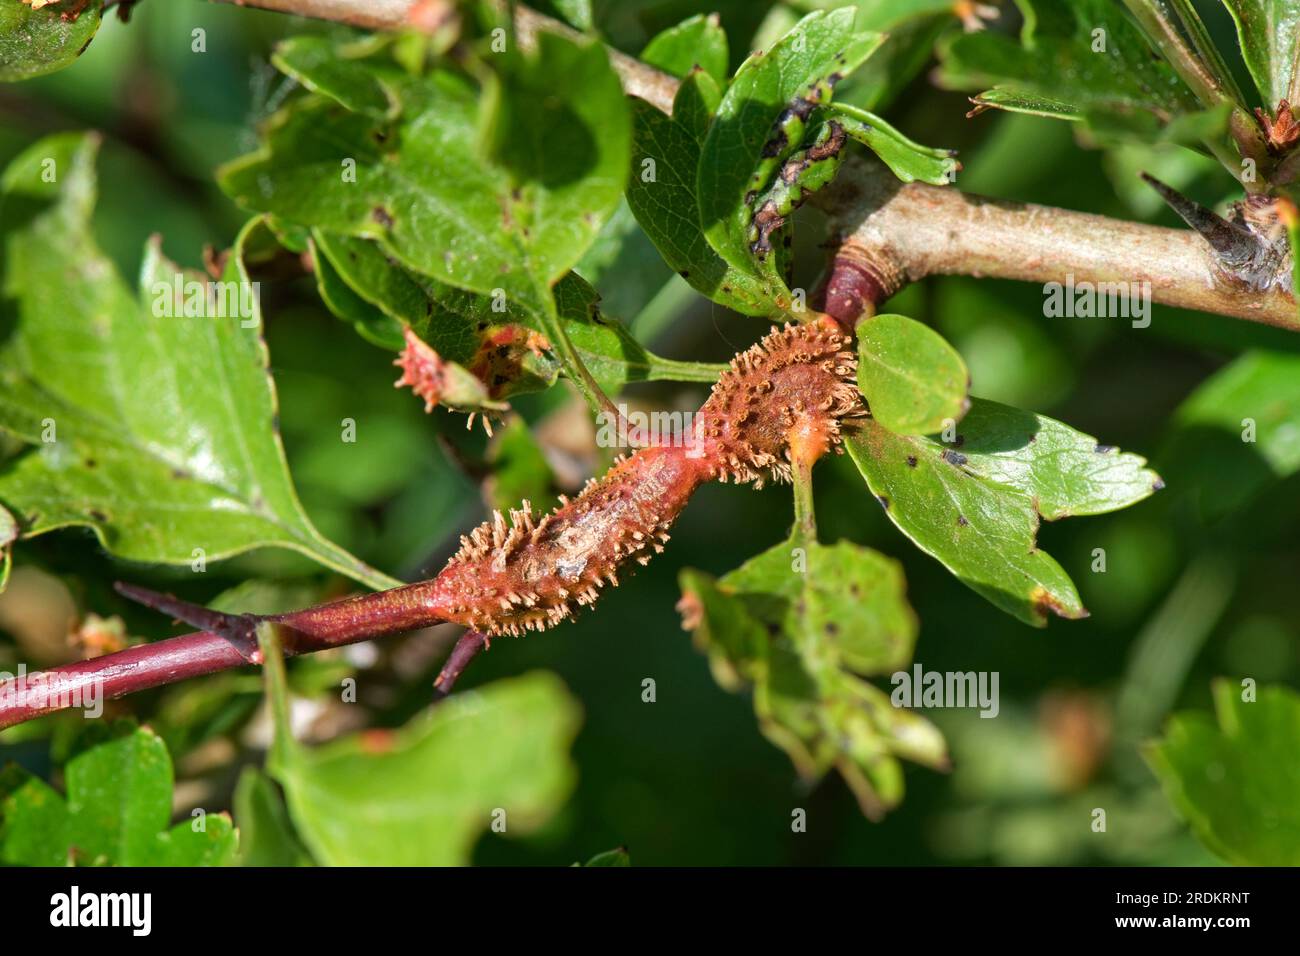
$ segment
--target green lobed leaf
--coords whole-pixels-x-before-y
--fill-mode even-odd
[[[877,115],[853,106],[837,103],[831,105],[829,111],[832,117],[841,123],[850,137],[867,146],[885,163],[901,182],[921,181],[934,185],[945,185],[953,182],[960,166],[952,151],[922,146],[906,137]]]
[[[502,93],[489,129],[490,157],[507,172],[512,189],[501,196],[509,230],[526,258],[526,266],[537,281],[553,285],[574,267],[618,206],[626,183],[631,144],[631,119],[620,80],[610,65],[604,46],[595,41],[580,45],[551,33],[542,32],[535,57],[506,57]]]
[[[705,73],[693,73],[684,80],[675,98],[672,118],[642,100],[632,99],[634,126],[632,176],[627,189],[627,201],[637,219],[668,265],[694,287],[717,303],[748,315],[766,316],[780,314],[766,287],[749,272],[732,267],[711,247],[700,226],[696,181],[701,145],[721,93]]]
[[[797,537],[754,558],[721,579],[720,585],[737,593],[769,596],[775,603],[756,609],[759,619],[777,624],[802,655],[832,667],[844,667],[861,674],[886,674],[911,661],[917,630],[916,617],[906,602],[904,577],[898,563],[872,550],[846,542],[824,545]]]
[[[978,105],[1064,118],[1081,118],[1087,111],[1125,113],[1143,110],[1165,119],[1198,109],[1196,98],[1165,61],[1155,56],[1145,37],[1116,0],[1073,0],[1068,4],[1020,1],[1036,15],[1026,17],[1026,26],[1020,41],[989,31],[957,34],[940,49],[942,83],[952,89],[996,89],[976,99]],[[1094,45],[1104,43],[1104,49],[1094,50]]]
[[[646,284],[648,289],[637,298],[642,305],[667,278],[663,269],[657,268],[655,263],[646,265],[631,262],[628,255],[635,255],[646,245],[637,241],[641,236],[641,231],[624,197],[595,240],[587,249],[574,270],[594,287],[602,289],[602,280],[608,280],[608,284],[621,286],[626,280],[635,285]],[[638,310],[634,308],[620,314],[635,315]],[[646,272],[645,278],[635,274],[640,271]]]
[[[1223,0],[1236,25],[1242,55],[1267,109],[1271,113],[1275,112],[1280,102],[1285,99],[1293,105],[1300,101],[1300,3],[1295,0]]]
[[[47,5],[38,10],[23,2],[7,2],[0,5],[0,82],[14,82],[54,72],[70,65],[81,55],[94,37],[101,22],[100,4],[92,3],[73,21],[62,19],[66,9],[60,5]]]
[[[760,267],[751,251],[749,198],[766,188],[782,160],[801,146],[807,112],[815,106],[829,103],[835,83],[858,67],[880,45],[881,35],[854,30],[854,9],[844,8],[833,11],[810,13],[768,51],[752,54],[740,67],[725,94],[701,148],[696,184],[703,230],[710,244],[731,266],[756,278],[779,309],[790,308],[789,292],[771,268]]]
[[[509,299],[471,294],[412,272],[390,259],[377,242],[315,231],[312,239],[341,280],[372,309],[350,309],[345,317],[364,324],[368,339],[394,349],[402,346],[400,327],[408,324],[445,359],[459,363],[484,380],[493,399],[538,390],[554,384],[561,364],[552,348],[532,349],[511,328],[541,329],[535,315]],[[603,388],[615,392],[631,381],[658,380],[713,382],[721,367],[707,363],[680,362],[659,357],[642,347],[619,321],[600,315],[598,293],[577,274],[570,271],[553,289],[558,319],[583,362]],[[493,354],[505,344],[512,352],[508,361],[497,361]],[[321,288],[326,299],[338,298],[337,292]],[[397,322],[396,339],[384,317]]]
[[[172,811],[173,770],[164,742],[147,728],[134,728],[128,733],[99,744],[73,757],[65,766],[66,798],[37,778],[12,765],[0,774],[0,862],[32,866],[64,866],[70,863],[125,866],[189,866],[226,865],[235,861],[239,837],[226,813],[210,813],[183,821],[168,829]]]
[[[810,11],[806,9],[797,10],[790,4],[782,2],[774,4],[768,9],[751,36],[748,45],[752,50],[769,49],[796,25],[801,16]],[[824,5],[832,7],[844,5],[835,0]]]
[[[364,320],[366,338],[383,347],[399,351],[403,346],[402,327],[409,326],[445,359],[463,364],[472,361],[480,343],[479,325],[494,319],[489,301],[408,270],[388,256],[378,242],[315,229],[311,233],[312,246],[320,253],[336,276],[354,295],[379,313],[355,311],[357,317]]]
[[[1179,713],[1169,720],[1164,737],[1144,747],[1144,755],[1163,786],[1165,793],[1202,843],[1225,860],[1238,865],[1300,866],[1300,763],[1295,758],[1296,742],[1300,737],[1300,696],[1285,686],[1259,688],[1255,700],[1246,700],[1243,686],[1221,678],[1212,685],[1217,722],[1205,713]]]
[[[858,384],[875,421],[892,432],[902,435],[923,435],[939,432],[947,422],[959,421],[969,407],[969,374],[961,357],[951,345],[928,326],[902,315],[886,314],[871,318],[858,327]]]
[[[325,254],[319,242],[311,245],[313,269],[318,293],[326,306],[334,315],[353,326],[361,337],[372,344],[393,351],[400,351],[404,346],[404,324],[357,293],[341,275],[330,257]]]
[[[598,405],[597,386],[559,316],[550,291],[582,257],[620,203],[630,156],[631,128],[628,105],[602,44],[542,33],[532,56],[515,52],[491,57],[483,91],[466,77],[442,69],[423,76],[396,75],[378,66],[402,105],[401,118],[391,123],[339,109],[337,103],[306,96],[268,123],[263,150],[227,166],[219,176],[226,190],[243,204],[330,232],[379,240],[384,250],[409,268],[468,293],[512,300],[548,338],[563,366],[591,404]]]
[[[283,787],[292,821],[316,860],[325,865],[411,866],[467,864],[476,838],[496,821],[503,821],[507,835],[530,832],[558,811],[573,788],[576,774],[567,755],[580,723],[580,708],[556,676],[537,671],[458,694],[425,710],[399,729],[362,731],[316,748],[304,748],[293,739],[289,724],[283,660],[274,630],[264,627],[261,636],[268,696],[275,721],[275,742],[267,768]]]
[[[1044,627],[1049,612],[1072,619],[1087,616],[1070,577],[1052,557],[1035,546],[1039,520],[1111,512],[1143,499],[1164,485],[1139,456],[1121,452],[1052,419],[985,400],[974,399],[951,445],[930,437],[901,437],[869,419],[845,438],[849,454],[892,521],[925,552],[939,560],[964,583],[1007,612],[1032,625]]]
[[[295,834],[281,795],[272,780],[258,769],[250,766],[241,772],[233,797],[234,815],[239,827],[240,844],[239,849],[240,865],[252,867],[283,867],[312,865],[312,861]]]
[[[197,548],[209,560],[264,546],[286,547],[377,589],[398,584],[320,536],[297,501],[276,427],[276,397],[261,332],[261,314],[242,257],[244,245],[260,225],[255,220],[240,233],[222,279],[227,316],[183,315],[185,303],[174,297],[175,281],[200,280],[164,258],[155,240],[147,247],[138,294],[130,292],[92,240],[90,216],[94,201],[96,137],[87,136],[41,141],[20,156],[5,174],[6,204],[51,195],[51,186],[25,180],[39,173],[38,157],[56,156],[58,200],[6,236],[4,294],[17,300],[17,330],[0,350],[0,428],[32,447],[0,470],[0,500],[15,514],[25,538],[69,526],[89,526],[108,550],[127,559],[180,565],[192,562]],[[159,305],[170,305],[177,315],[154,314]]]
[[[313,261],[318,291],[324,303],[339,318],[351,324],[363,338],[377,346],[400,352],[406,347],[405,326],[377,306],[365,300],[343,278],[327,256],[320,255],[318,246],[313,242]],[[488,385],[454,360],[444,358],[445,353],[438,352],[441,362],[439,376],[438,404],[456,411],[469,413],[502,411],[505,406],[489,396]],[[349,240],[364,245],[374,245],[366,240]],[[423,324],[429,327],[427,315]]]
[[[729,50],[727,38],[716,13],[695,15],[657,34],[642,51],[639,58],[643,62],[682,79],[697,68],[702,70],[721,87],[726,85],[729,69]]]
[[[377,118],[390,117],[398,111],[399,106],[392,91],[373,67],[349,56],[327,37],[311,35],[289,37],[277,44],[271,58],[273,64],[282,72],[296,80],[307,89],[331,98],[350,110]]]
[[[836,102],[846,102],[865,109],[880,110],[890,105],[932,61],[936,41],[953,23],[959,12],[967,19],[993,7],[955,4],[949,0],[856,0],[857,25],[860,29],[881,32],[885,36],[878,50],[836,90]],[[786,32],[799,18],[788,4],[777,4],[769,12],[751,43],[755,47],[764,47]],[[844,5],[842,0],[800,0],[800,10],[829,9]]]
[[[902,800],[903,784],[900,757],[937,767],[946,766],[946,750],[940,734],[918,714],[891,706],[889,695],[854,675],[889,673],[911,660],[917,629],[916,617],[905,600],[902,573],[897,563],[873,551],[845,542],[826,547],[797,535],[717,580],[689,568],[680,575],[686,619],[721,685],[733,690],[753,684],[755,709],[764,735],[788,753],[800,774],[814,779],[835,767],[858,798],[864,812],[873,818]]]
[[[333,100],[306,96],[272,118],[265,129],[263,149],[226,166],[218,175],[224,189],[243,205],[330,232],[373,239],[405,266],[456,288],[485,295],[499,289],[524,308],[540,312],[549,308],[549,286],[562,278],[579,259],[617,205],[627,173],[630,144],[628,109],[618,80],[600,43],[581,44],[544,32],[535,57],[504,56],[503,94],[487,117],[489,155],[483,156],[478,90],[469,80],[445,70],[392,80],[403,114],[394,124],[342,109]],[[355,161],[356,182],[346,181],[345,162]]]
[[[857,4],[865,28],[876,30],[893,30],[912,19],[928,17],[937,14],[954,15],[953,6],[950,0],[858,0]],[[835,6],[835,0],[811,0],[804,5],[827,8]]]

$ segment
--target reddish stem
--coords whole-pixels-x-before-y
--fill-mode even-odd
[[[448,695],[465,669],[480,652],[488,647],[488,637],[479,631],[470,630],[462,634],[434,682],[435,695],[440,698]]]
[[[83,703],[90,704],[191,678],[260,662],[260,652],[241,633],[222,627],[226,634],[205,630],[131,647],[119,652],[26,675],[0,685],[0,729]],[[444,620],[431,603],[432,580],[386,591],[358,596],[296,612],[265,618],[285,625],[282,638],[285,655],[294,656],[429,626]],[[209,612],[216,627],[219,621],[235,629],[240,623],[258,620]],[[122,588],[138,600],[165,610],[177,606],[147,597],[137,589]]]
[[[84,701],[87,705],[181,680],[237,667],[245,663],[243,655],[233,642],[214,633],[201,631],[154,643],[138,645],[103,657],[82,661],[19,677],[0,686],[0,729],[60,710]]]

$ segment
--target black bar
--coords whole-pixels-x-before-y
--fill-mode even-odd
[[[1053,942],[1097,937],[1185,940],[1193,935],[1229,943],[1255,931],[1276,934],[1295,929],[1294,902],[1300,883],[1293,869],[981,869],[977,868],[821,869],[634,869],[478,869],[116,870],[98,869],[0,870],[8,951],[25,939],[92,935],[130,945],[138,941],[129,916],[143,929],[143,897],[134,911],[113,900],[122,914],[117,927],[53,926],[52,917],[70,921],[72,887],[77,886],[80,916],[100,907],[99,893],[149,893],[148,938],[170,942],[215,941],[228,936],[337,947],[351,940],[373,944],[377,939],[450,940],[463,935],[496,946],[512,934],[537,944],[555,940],[582,945],[646,937],[671,946],[723,932],[730,943],[787,931],[810,940],[850,933],[864,948],[895,940],[925,946],[944,940]]]

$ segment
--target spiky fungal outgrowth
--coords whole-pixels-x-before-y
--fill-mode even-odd
[[[778,329],[735,359],[715,385],[690,441],[650,446],[618,459],[605,476],[589,481],[578,497],[537,518],[528,502],[507,516],[500,513],[462,538],[462,548],[432,583],[431,603],[443,617],[491,636],[546,629],[572,615],[578,607],[594,603],[603,588],[618,585],[620,569],[632,559],[643,565],[664,548],[672,524],[699,484],[711,480],[762,483],[766,476],[788,481],[793,446],[805,459],[839,446],[841,423],[865,413],[854,382],[855,363],[846,338],[831,325],[819,323]]]
[[[830,320],[801,326],[789,325],[768,335],[758,344],[735,358],[714,387],[710,398],[701,410],[714,471],[710,476],[720,481],[751,482],[761,488],[765,473],[780,481],[790,481],[792,446],[813,442],[817,447],[813,459],[831,448],[839,450],[841,423],[866,414],[855,383],[856,359],[847,348],[849,341]]]

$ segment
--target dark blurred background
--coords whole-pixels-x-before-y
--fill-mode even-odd
[[[582,703],[586,717],[574,751],[581,782],[563,814],[528,839],[482,838],[474,858],[481,863],[567,863],[622,844],[635,864],[1211,863],[1173,814],[1136,750],[1172,709],[1208,709],[1211,677],[1249,675],[1262,683],[1298,684],[1296,480],[1275,482],[1224,512],[1212,507],[1217,476],[1243,449],[1222,436],[1177,433],[1171,415],[1202,381],[1247,348],[1300,352],[1300,338],[1250,323],[1156,307],[1150,328],[1134,329],[1121,319],[1044,319],[1038,286],[947,277],[909,288],[887,307],[931,322],[958,347],[972,370],[974,393],[1044,413],[1150,459],[1170,487],[1129,511],[1043,526],[1039,541],[1073,576],[1092,617],[1034,630],[997,611],[911,545],[886,519],[845,458],[817,469],[818,518],[823,540],[849,538],[902,560],[921,627],[916,659],[928,669],[1000,672],[1001,716],[983,721],[972,711],[930,712],[949,739],[956,767],[949,775],[908,767],[906,801],[882,823],[869,823],[836,776],[805,789],[784,755],[758,734],[749,698],[719,689],[675,613],[677,571],[690,565],[720,575],[783,538],[792,519],[789,490],[706,487],[686,510],[666,554],[570,627],[496,644],[465,675],[465,687],[538,667],[557,671]],[[80,62],[56,75],[0,88],[0,163],[50,131],[92,127],[104,131],[97,238],[127,276],[136,273],[146,236],[160,232],[167,253],[185,266],[200,266],[205,246],[226,247],[245,217],[213,184],[215,166],[255,147],[253,128],[286,93],[285,81],[266,61],[275,40],[295,32],[333,28],[258,11],[184,0],[144,0],[126,26],[110,18]],[[463,432],[463,417],[422,413],[419,401],[393,389],[392,355],[365,343],[324,309],[307,279],[263,287],[268,336],[290,466],[307,510],[324,533],[379,568],[408,579],[437,568],[485,508],[472,465],[484,455],[484,438]],[[1208,205],[1233,197],[1231,179],[1212,162],[1184,151],[1129,147],[1101,151],[1077,140],[1071,124],[990,112],[968,120],[966,96],[936,89],[926,67],[884,113],[917,141],[960,149],[963,190],[1177,225],[1136,176],[1149,168]],[[631,233],[610,263],[592,263],[607,307],[667,356],[722,360],[759,338],[763,325],[711,305],[671,276],[643,235]],[[257,678],[233,674],[134,699],[121,707],[161,727],[178,762],[179,794],[228,793],[239,764],[258,759],[245,731],[259,701]],[[174,587],[167,573],[112,562],[85,533],[67,532],[23,546],[0,625],[10,654],[40,630],[14,610],[14,595],[59,593],[79,611],[122,615],[131,635],[160,636],[166,625],[119,602],[106,588],[115,577]],[[612,44],[635,54],[657,31],[703,9],[720,11],[738,65],[771,5],[754,0],[597,2],[598,30]],[[383,649],[393,691],[369,720],[395,726],[428,701],[429,681],[452,634],[433,633]],[[304,594],[323,590],[310,565],[274,552],[212,566],[199,601],[252,576],[305,577]],[[574,441],[568,397],[560,389],[516,403],[542,443]],[[52,721],[7,736],[0,753],[42,770]],[[811,284],[825,250],[816,212],[801,219],[799,272]],[[700,386],[640,386],[634,396],[694,408]],[[348,415],[363,423],[364,444],[340,445],[337,422]],[[1109,832],[1100,839],[1089,830],[1091,807],[1108,807]],[[808,833],[791,834],[791,808],[808,809]],[[641,702],[643,678],[657,680],[657,703]],[[1094,548],[1106,549],[1106,573],[1091,572]],[[206,30],[206,53],[191,52],[194,29]],[[356,656],[338,666],[371,666]]]

